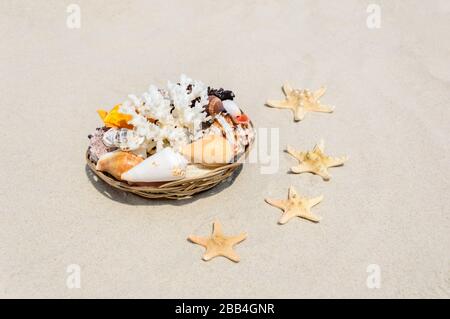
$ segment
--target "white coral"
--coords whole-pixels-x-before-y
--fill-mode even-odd
[[[159,121],[164,124],[165,123],[170,123],[174,117],[171,114],[171,102],[169,98],[164,97],[160,90],[156,86],[150,85],[148,92],[143,93],[143,99],[145,103],[137,109],[138,111],[145,116]]]
[[[201,129],[201,123],[207,120],[207,115],[204,111],[204,107],[208,104],[208,93],[207,86],[201,82],[192,80],[185,75],[181,75],[179,84],[168,82],[168,93],[173,102],[174,109],[172,113],[177,120],[179,125],[187,128],[192,136],[196,136]]]
[[[134,95],[129,95],[127,100],[120,107],[119,112],[133,116],[128,124],[133,125],[135,133],[139,136],[145,137],[142,147],[147,147],[148,151],[155,146],[160,150],[169,145],[175,149],[179,149],[185,145],[203,136],[202,123],[210,119],[205,112],[205,107],[208,103],[208,90],[206,85],[199,81],[193,80],[185,75],[181,75],[178,83],[174,83],[168,82],[168,91],[162,90],[153,85],[149,87],[148,91],[143,93],[141,97]]]

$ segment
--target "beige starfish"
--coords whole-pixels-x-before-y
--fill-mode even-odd
[[[294,89],[287,83],[283,85],[283,90],[286,96],[285,100],[268,100],[266,103],[269,107],[291,109],[294,114],[294,121],[302,121],[307,111],[308,112],[322,112],[329,113],[333,112],[334,108],[333,106],[322,105],[319,100],[324,94],[327,88],[322,87],[316,91],[312,92],[306,89],[304,90]]]
[[[203,256],[203,260],[207,261],[213,258],[218,256],[222,256],[227,258],[235,262],[239,262],[240,258],[233,250],[233,246],[241,242],[247,238],[247,233],[242,233],[236,236],[224,236],[220,223],[216,221],[213,224],[213,232],[211,237],[207,238],[200,237],[196,236],[189,236],[188,239],[192,242],[196,244],[200,245],[206,248],[206,250]]]
[[[286,151],[295,158],[299,161],[299,165],[292,167],[291,171],[298,174],[308,172],[321,176],[323,180],[328,181],[331,177],[327,169],[331,167],[341,166],[348,160],[348,156],[340,157],[341,158],[327,156],[324,152],[324,143],[322,139],[313,149],[312,151],[303,152],[295,151],[292,147],[288,145]]]
[[[319,203],[323,200],[323,196],[316,197],[310,199],[299,196],[292,185],[288,192],[288,199],[286,200],[264,199],[267,203],[275,207],[279,208],[283,210],[283,214],[278,222],[280,224],[284,224],[294,217],[299,217],[315,222],[319,222],[321,218],[311,213],[310,209]]]

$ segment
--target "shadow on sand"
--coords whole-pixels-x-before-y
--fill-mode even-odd
[[[242,165],[238,167],[232,176],[216,186],[210,189],[194,195],[193,197],[179,200],[165,199],[147,199],[112,187],[101,180],[92,172],[88,165],[85,165],[85,173],[89,180],[98,192],[110,199],[123,204],[132,205],[148,205],[152,206],[159,205],[168,205],[179,206],[197,201],[197,200],[214,195],[231,186],[234,182],[236,178],[240,173],[242,169]]]

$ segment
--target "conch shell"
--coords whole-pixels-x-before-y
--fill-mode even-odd
[[[109,112],[108,112],[104,110],[98,110],[97,112],[103,121],[106,127],[113,128],[124,128],[131,129],[134,127],[131,125],[127,123],[132,120],[132,115],[128,114],[124,114],[119,112],[120,104],[118,104]]]
[[[238,118],[233,118],[228,114],[223,117],[221,113],[215,117],[214,123],[206,130],[205,136],[213,135],[225,137],[228,142],[231,146],[235,157],[239,156],[244,152],[246,147],[253,142],[254,138],[254,132],[252,127],[247,124],[243,123],[236,123],[235,120],[241,118],[241,120],[249,121],[247,116],[244,113],[236,117]]]
[[[141,163],[132,169],[122,174],[121,179],[133,183],[147,183],[171,181],[181,179],[185,177],[187,161],[181,154],[177,153],[170,147],[167,147],[162,150],[149,157]]]
[[[114,128],[109,130],[104,134],[103,138],[103,142],[106,146],[111,147],[117,147],[124,151],[133,151],[139,149],[142,145],[145,139],[145,137],[137,135],[135,131],[127,129],[121,128],[123,129],[116,129]]]
[[[210,165],[227,164],[232,160],[233,156],[233,150],[231,144],[224,137],[216,135],[208,135],[199,140],[187,145],[181,149],[181,153],[186,157],[193,163],[206,165]]]
[[[144,160],[140,157],[128,152],[118,151],[107,153],[100,157],[99,161],[97,162],[96,169],[99,171],[107,172],[119,180],[121,179],[121,175],[141,163]]]

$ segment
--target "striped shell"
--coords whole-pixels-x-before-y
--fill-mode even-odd
[[[111,146],[117,147],[123,151],[132,151],[140,148],[146,137],[139,136],[135,131],[127,129],[121,128],[123,129],[111,129],[106,132],[103,137],[103,143],[108,147],[113,147]]]

